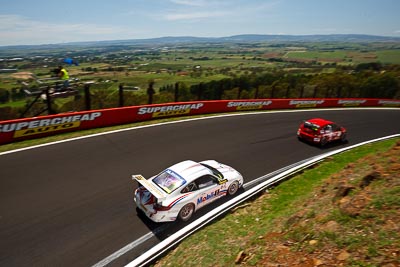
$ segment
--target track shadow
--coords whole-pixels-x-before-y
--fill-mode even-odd
[[[219,206],[240,194],[244,192],[244,188],[240,188],[237,194],[233,196],[225,196],[196,211],[193,215],[189,220],[185,222],[178,220],[171,222],[164,222],[158,223],[154,222],[147,217],[140,209],[136,208],[137,215],[142,221],[153,233],[159,241],[161,241],[167,238],[189,224],[198,219]],[[217,217],[215,220],[217,220],[223,216],[223,215]]]
[[[346,139],[345,141],[338,140],[332,141],[322,146],[319,144],[317,144],[301,139],[298,138],[299,142],[301,142],[305,144],[310,145],[310,146],[318,148],[322,150],[325,150],[341,146],[346,145],[350,142]]]

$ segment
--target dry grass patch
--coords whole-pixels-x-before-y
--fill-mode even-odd
[[[398,223],[400,219],[400,141],[389,140],[379,144],[369,145],[337,156],[291,179],[264,193],[259,197],[233,210],[227,215],[202,229],[182,242],[172,251],[153,266],[324,266],[382,266],[389,267],[400,266],[400,227]]]

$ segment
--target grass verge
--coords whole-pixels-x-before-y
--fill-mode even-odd
[[[366,145],[335,156],[265,192],[250,202],[245,204],[187,238],[157,262],[153,266],[233,266],[237,264],[244,266],[399,266],[400,244],[399,224],[400,218],[400,138]]]

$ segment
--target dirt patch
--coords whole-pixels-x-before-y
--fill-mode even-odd
[[[320,187],[315,190],[315,194],[318,194],[318,200],[312,199],[303,205],[302,209],[285,221],[275,222],[281,225],[281,232],[268,233],[264,238],[262,261],[257,261],[257,266],[305,266],[378,266],[391,267],[400,266],[400,193],[400,175],[399,171],[400,147],[399,141],[394,148],[382,155],[378,155],[350,164],[341,172],[333,176]],[[250,266],[244,256],[240,262],[241,266]],[[243,254],[251,255],[254,248],[249,248]],[[360,171],[359,166],[370,166]],[[311,218],[308,214],[314,214]]]
[[[234,209],[231,215],[221,219],[219,222],[192,236],[188,242],[183,242],[165,257],[156,262],[154,266],[231,266],[302,267],[321,266],[325,267],[342,266],[368,266],[391,267],[400,266],[400,141],[387,152],[370,154],[359,160],[348,164],[345,168],[324,180],[319,180],[319,185],[305,191],[307,195],[301,195],[294,200],[283,204],[290,205],[289,209],[278,209],[274,189],[267,190],[260,196]],[[292,187],[276,194],[295,194],[289,190],[301,190],[300,183],[293,183],[298,186]],[[259,218],[261,214],[281,211],[283,215]],[[307,171],[298,179],[307,179]]]
[[[17,79],[21,79],[26,80],[35,78],[33,77],[33,73],[29,72],[16,72],[18,73],[14,73],[10,75],[13,78]]]

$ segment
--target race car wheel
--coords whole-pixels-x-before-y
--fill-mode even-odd
[[[238,192],[239,186],[239,182],[237,181],[235,181],[231,183],[228,189],[228,194],[232,196],[232,195],[236,194],[237,190]]]
[[[181,221],[188,221],[190,219],[194,212],[194,205],[192,203],[188,203],[190,204],[187,204],[183,207],[182,208],[179,213],[178,216]]]
[[[345,133],[341,135],[341,142],[344,143],[347,141],[347,137],[346,133]]]
[[[326,145],[328,142],[327,138],[323,137],[320,142],[320,146],[322,147]]]

